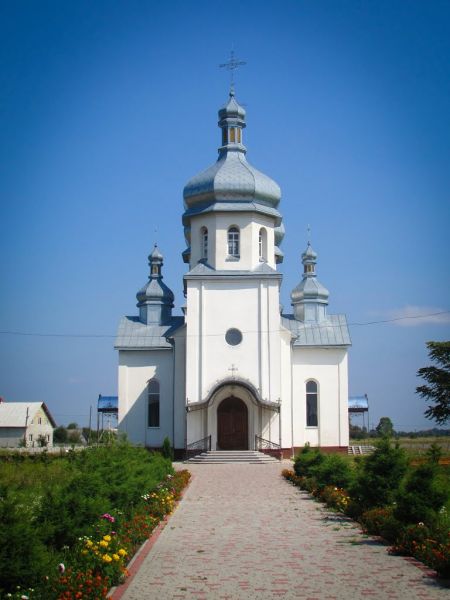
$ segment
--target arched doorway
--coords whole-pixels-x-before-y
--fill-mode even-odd
[[[248,412],[246,404],[238,398],[232,396],[223,400],[218,407],[217,414],[218,449],[223,450],[248,450]]]

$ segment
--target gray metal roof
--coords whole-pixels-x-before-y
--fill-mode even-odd
[[[294,347],[325,346],[323,347],[336,346],[347,346],[351,345],[351,341],[345,315],[328,315],[326,320],[319,322],[304,322],[296,320],[293,315],[282,315],[282,324],[286,329],[290,330],[295,339],[293,343]]]
[[[173,332],[184,324],[184,317],[180,316],[172,317],[169,324],[161,325],[147,325],[142,323],[138,317],[126,316],[120,320],[117,336],[115,342],[115,349],[133,349],[140,350],[149,348],[158,349],[168,349],[172,348],[171,344],[166,340]]]
[[[218,161],[207,169],[194,177],[187,183],[184,189],[184,198],[187,207],[191,207],[195,204],[210,201],[225,201],[244,200],[248,201],[261,200],[268,202],[276,208],[281,198],[281,192],[277,183],[248,163],[243,152],[233,151],[220,154]]]
[[[200,261],[194,268],[184,275],[184,279],[194,279],[199,278],[204,279],[210,277],[213,279],[222,278],[232,279],[233,278],[247,278],[252,277],[261,278],[271,278],[282,279],[282,274],[277,271],[264,262],[259,263],[257,267],[251,271],[247,270],[216,270],[208,264]]]
[[[187,209],[183,214],[182,220],[184,225],[189,225],[191,216],[213,212],[255,212],[275,218],[275,225],[278,227],[277,238],[278,243],[281,243],[284,235],[284,229],[280,228],[282,216],[277,209],[262,202],[249,201],[237,199],[232,202],[216,202],[208,201],[197,204]],[[185,231],[186,240],[188,238]]]
[[[53,427],[57,426],[44,402],[2,402],[0,405],[0,427],[21,427],[25,428],[26,424],[30,425],[31,421],[34,417],[39,409],[42,408]],[[27,417],[27,410],[28,412],[28,420]]]

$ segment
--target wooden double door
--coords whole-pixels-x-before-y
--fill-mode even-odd
[[[232,396],[223,400],[217,409],[218,449],[223,450],[248,450],[248,412],[246,404],[238,398]]]

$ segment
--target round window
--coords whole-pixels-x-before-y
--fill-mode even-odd
[[[228,344],[232,346],[235,346],[240,344],[242,340],[242,334],[239,330],[235,328],[232,328],[227,331],[225,335],[225,339]]]

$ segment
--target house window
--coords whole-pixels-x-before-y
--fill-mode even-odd
[[[316,381],[308,381],[306,384],[306,418],[308,427],[318,427],[318,389]]]
[[[31,443],[33,440],[33,434],[29,434],[28,438]]]
[[[160,389],[159,382],[153,378],[148,384],[148,427],[160,427]]]
[[[48,433],[46,436],[47,442],[50,442],[50,436]]]
[[[228,255],[232,257],[239,258],[239,229],[236,227],[231,227],[228,231]]]
[[[38,424],[41,425],[42,423],[42,419],[40,416],[38,419]]]
[[[201,258],[205,261],[208,257],[208,231],[206,227],[203,227],[201,231]]]

